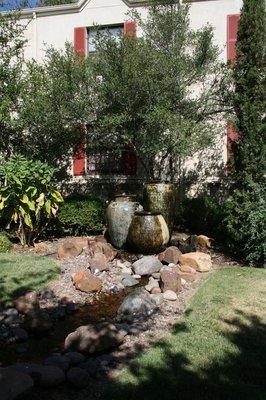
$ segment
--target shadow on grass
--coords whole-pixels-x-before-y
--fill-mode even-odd
[[[110,400],[140,400],[158,399],[163,400],[266,400],[265,372],[266,368],[266,325],[255,315],[246,314],[236,309],[236,317],[222,321],[228,329],[220,332],[223,338],[236,347],[236,352],[227,351],[220,356],[210,364],[199,368],[195,368],[185,352],[175,352],[169,342],[160,340],[155,346],[155,350],[160,349],[161,356],[160,361],[150,358],[145,364],[140,358],[128,366],[130,380],[127,376],[113,382],[111,388],[107,389],[104,398]],[[175,325],[172,331],[178,342],[178,334],[183,331],[188,334],[187,338],[193,347],[193,335],[189,336],[189,330],[185,323]],[[202,341],[209,340],[203,336]]]

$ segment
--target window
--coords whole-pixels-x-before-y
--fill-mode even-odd
[[[104,150],[100,152],[102,153],[97,154],[93,154],[88,156],[87,165],[87,170],[89,174],[122,174],[124,173],[122,159],[110,151],[104,151]]]
[[[104,36],[108,36],[115,39],[117,41],[119,41],[123,35],[123,25],[115,25],[113,26],[107,26],[98,28],[94,27],[88,29],[88,52],[89,54],[93,54],[96,50],[95,42],[97,37],[97,35]]]

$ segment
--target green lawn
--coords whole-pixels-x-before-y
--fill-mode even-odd
[[[112,400],[206,400],[266,400],[266,394],[266,288],[266,271],[261,269],[247,268],[225,268],[215,273],[210,275],[197,292],[185,314],[177,322],[171,332],[144,354],[139,348],[139,355],[135,360],[120,376],[107,391],[105,399]]]
[[[55,265],[54,261],[46,257],[17,255],[9,254],[0,254],[0,302],[9,302],[20,295],[32,290],[39,290],[47,285],[51,281],[57,277],[59,273],[59,269]]]

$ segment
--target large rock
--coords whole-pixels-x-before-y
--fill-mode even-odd
[[[159,254],[158,258],[162,263],[171,264],[169,263],[177,264],[180,256],[182,254],[178,247],[174,246],[171,246],[166,249],[166,250]]]
[[[146,290],[151,293],[153,289],[157,288],[157,289],[159,288],[159,284],[158,280],[155,279],[151,276],[149,279],[148,283],[145,287]]]
[[[152,274],[160,271],[163,266],[163,265],[157,257],[153,256],[144,256],[144,257],[140,259],[133,263],[132,268],[135,274],[137,274],[143,276],[148,275],[152,275]]]
[[[100,271],[104,271],[109,270],[109,267],[108,262],[106,256],[102,253],[95,253],[93,257],[89,261],[90,266],[91,270],[93,270],[97,269]]]
[[[70,362],[69,358],[60,354],[54,354],[49,357],[46,358],[43,363],[45,365],[54,366],[58,367],[64,371],[65,372],[69,369],[70,363]]]
[[[77,272],[76,272],[73,277],[73,282],[76,288],[77,289],[83,292],[89,293],[93,292],[97,292],[101,290],[102,288],[102,280],[98,277],[86,270],[81,270]]]
[[[182,287],[181,283],[181,279],[177,272],[172,268],[163,268],[161,271],[161,287],[164,293],[165,292],[169,290],[175,292],[175,293],[180,291]]]
[[[177,294],[174,291],[168,290],[163,293],[163,297],[165,300],[172,301],[176,301],[178,297],[177,298]]]
[[[129,274],[125,274],[125,275],[122,280],[122,285],[125,287],[131,287],[139,284],[139,281],[134,278],[134,277]]]
[[[177,273],[181,280],[183,279],[187,282],[194,282],[196,279],[197,275],[196,270],[195,270],[190,267],[194,272],[195,273],[185,272],[180,269],[180,267],[176,266],[177,267],[173,268],[176,273]]]
[[[75,237],[77,238],[72,238],[65,241],[61,245],[58,250],[58,258],[63,259],[65,258],[69,258],[78,256],[82,253],[83,249],[87,248],[88,244],[88,238],[80,237]]]
[[[196,239],[198,250],[199,250],[203,252],[209,252],[211,247],[211,241],[212,239],[204,235],[198,235],[197,237],[196,235]]]
[[[0,400],[12,400],[24,394],[32,387],[33,387],[34,383],[33,379],[28,375],[22,372],[16,370],[12,368],[0,368]]]
[[[68,382],[72,384],[75,387],[79,388],[83,388],[87,386],[90,382],[90,376],[88,372],[84,369],[77,367],[72,367],[67,373],[67,378]]]
[[[81,326],[73,332],[68,335],[65,341],[65,348],[82,352],[88,354],[105,351],[118,346],[124,341],[124,336],[118,330],[115,325],[105,322],[97,324]]]
[[[117,250],[113,248],[113,247],[111,244],[103,242],[97,241],[91,241],[89,244],[89,246],[86,251],[90,256],[92,258],[93,258],[95,254],[104,254],[107,260],[107,262],[109,262],[113,261],[117,254]]]
[[[65,358],[66,356],[69,360],[71,366],[75,366],[86,361],[86,357],[82,354],[78,352],[72,351],[73,352],[69,351],[71,352],[65,353]]]
[[[33,291],[33,292],[26,293],[25,295],[21,296],[15,300],[14,301],[13,303],[15,308],[21,313],[24,314],[26,314],[35,310],[39,308],[39,303],[38,296],[37,292]]]
[[[193,268],[197,271],[202,272],[207,272],[211,270],[212,264],[211,256],[202,252],[192,252],[190,253],[182,254],[179,259],[179,260],[180,265],[187,265]]]
[[[28,364],[21,364],[16,364],[11,367],[10,368],[28,375],[31,377],[37,387],[38,386],[44,387],[44,388],[58,385],[65,381],[65,375],[62,369],[56,366],[50,365]]]
[[[40,310],[33,310],[35,311],[28,312],[25,317],[23,324],[23,325],[26,330],[30,330],[35,331],[39,333],[41,333],[48,330],[52,328],[53,324],[54,323],[50,320],[49,315],[44,312]]]
[[[117,313],[117,320],[130,323],[137,319],[146,319],[156,311],[157,307],[151,296],[147,291],[142,288],[137,289],[133,291],[135,292],[129,294],[124,300],[120,306]]]

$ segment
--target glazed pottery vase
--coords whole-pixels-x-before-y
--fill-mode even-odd
[[[131,223],[128,234],[128,242],[132,249],[139,253],[146,254],[153,254],[158,253],[164,249],[169,241],[170,236],[168,227],[163,216],[158,212],[136,211]]]
[[[137,210],[141,211],[143,208],[139,203],[135,201],[135,197],[132,195],[126,195],[122,194],[120,195],[116,195],[114,200],[108,205],[107,210],[107,217],[108,231],[110,238],[111,242],[115,247],[119,249],[123,247],[127,241],[128,231],[134,214]]]
[[[174,185],[170,183],[157,182],[147,183],[144,188],[144,206],[146,210],[160,212],[163,216],[169,229],[170,237],[173,229],[174,212],[175,200],[175,190]]]

